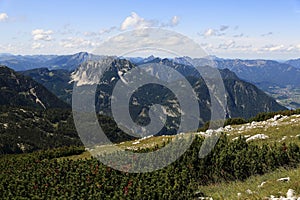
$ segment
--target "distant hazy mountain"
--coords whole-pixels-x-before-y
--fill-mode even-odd
[[[0,57],[0,65],[3,65],[8,66],[16,71],[23,71],[37,68],[60,69],[64,69],[69,71],[73,71],[75,69],[82,63],[88,60],[93,60],[98,59],[102,56],[98,56],[84,52],[82,52],[72,55],[42,55],[26,56],[6,54],[1,54]]]
[[[270,60],[216,60],[217,66],[220,68],[227,68],[234,72],[242,79],[254,84],[263,90],[276,99],[283,105],[290,108],[300,108],[300,94],[299,90],[300,86],[300,68],[296,68],[291,65],[292,64],[282,63]]]
[[[49,60],[55,57],[56,56],[46,55],[42,55],[26,56],[7,54],[1,54],[0,57],[0,65],[8,66],[16,71],[20,71],[27,70],[31,69],[38,68],[42,67],[44,63],[45,63]]]
[[[0,89],[1,87],[0,94],[1,98],[0,99],[0,105],[30,107],[47,109],[50,108],[67,108],[70,106],[65,103],[53,94],[47,90],[44,86],[38,83],[31,78],[20,74],[5,66],[0,66]]]
[[[180,64],[188,66],[192,64],[189,63],[197,63],[201,66],[202,65],[213,65],[220,69],[228,69],[232,71],[240,78],[256,85],[265,89],[269,87],[277,87],[275,86],[284,87],[290,86],[295,87],[300,87],[300,59],[296,60],[291,60],[284,63],[279,62],[272,60],[252,60],[230,59],[224,59],[213,56],[203,58],[197,58],[193,59],[188,57],[179,57],[174,59],[173,61]],[[139,60],[138,64],[143,63],[147,63],[149,59],[154,60],[159,58],[150,57],[143,60]]]
[[[227,68],[234,72],[242,79],[257,85],[263,89],[276,86],[283,87],[289,86],[296,87],[300,86],[300,68],[300,59],[292,60],[282,63],[271,60],[252,60],[230,59],[223,59],[213,56],[208,57],[208,58],[215,61],[218,68],[223,69]],[[25,56],[6,54],[0,54],[0,64],[7,66],[17,71],[23,71],[37,68],[60,69],[64,69],[70,71],[74,71],[79,65],[88,60],[98,60],[102,58],[102,56],[95,55],[84,52],[81,52],[73,55],[43,55]],[[141,64],[149,62],[156,59],[153,55],[147,58],[138,57],[128,58],[124,58],[135,64]],[[186,62],[191,58],[185,57],[182,58],[176,58],[175,61],[180,64],[189,65]],[[195,59],[204,63],[210,61],[206,58],[202,59]]]
[[[270,60],[252,60],[230,59],[223,59],[215,57],[212,57],[212,59],[200,58],[193,59],[186,57],[182,58],[176,58],[174,61],[179,63],[184,62],[191,60],[195,63],[196,62],[203,65],[209,65],[214,64],[214,66],[220,69],[228,69],[234,72],[240,78],[249,82],[256,84],[264,84],[274,86],[279,86],[284,87],[288,85],[294,86],[296,87],[300,86],[300,69],[298,69],[289,64],[285,63],[281,63],[276,61]]]
[[[152,55],[146,58],[138,57],[128,57],[124,58],[122,57],[119,59],[126,59],[130,61],[132,63],[136,65],[137,65],[149,62],[155,59],[157,57],[155,57]]]
[[[300,69],[300,57],[299,59],[295,59],[286,61],[286,63],[296,68]]]
[[[224,59],[215,57],[211,57],[210,59],[205,58],[201,58],[193,59],[186,57],[181,58],[176,58],[174,61],[180,63],[190,61],[196,62],[203,65],[213,65],[220,69],[229,69],[234,72],[240,78],[255,85],[270,95],[284,105],[288,107],[295,108],[300,108],[300,98],[299,100],[300,93],[298,88],[300,87],[300,69],[292,66],[290,63],[291,62],[283,63],[271,60],[252,60],[230,59]],[[297,63],[296,59],[293,63]]]
[[[288,85],[299,87],[300,85],[300,70],[290,65],[270,60],[241,60],[238,59],[234,60],[216,60],[217,66],[222,69],[227,68],[236,73],[240,78],[251,82],[257,84],[267,84],[267,86],[277,86],[284,87]]]
[[[49,69],[62,69],[66,70],[71,71],[75,70],[81,64],[89,60],[96,60],[101,58],[101,56],[99,56],[87,53],[88,52],[82,52],[72,55],[67,55],[57,56],[47,61],[43,67],[45,67]]]

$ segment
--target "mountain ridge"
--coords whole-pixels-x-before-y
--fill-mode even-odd
[[[227,117],[238,117],[249,118],[254,116],[261,112],[268,112],[272,111],[285,110],[286,108],[278,104],[275,100],[253,85],[239,79],[234,73],[227,69],[219,69],[220,73],[224,80],[228,104],[226,108]],[[127,60],[121,59],[117,59],[107,71],[103,73],[103,77],[92,76],[100,71],[93,65],[89,68],[82,67],[73,73],[73,77],[75,84],[79,83],[79,86],[90,85],[94,85],[99,83],[97,93],[96,108],[102,108],[97,112],[102,112],[111,116],[110,110],[111,110],[110,104],[112,92],[118,80],[124,79],[128,70],[137,67]],[[166,107],[165,113],[169,118],[167,122],[176,122],[173,128],[175,128],[178,121],[179,113],[178,109],[179,105],[172,93],[165,88],[160,86],[148,86],[138,88],[132,96],[132,101],[129,106],[132,111],[131,116],[136,123],[146,124],[150,121],[148,115],[150,106],[157,103]],[[176,70],[183,75],[194,89],[199,101],[199,105],[201,112],[200,120],[202,125],[210,119],[210,95],[206,84],[199,74],[195,74],[195,69],[190,66],[182,65],[169,60],[156,58],[146,64],[160,63]],[[178,84],[179,79],[173,77],[149,68],[149,72],[155,77],[161,80],[167,81],[171,84]],[[92,77],[92,79],[82,81],[81,77]]]
[[[0,66],[0,89],[1,87],[0,94],[1,94],[0,105],[17,106],[23,106],[43,109],[54,108],[69,108],[70,106],[61,100],[49,91],[42,85],[33,80],[32,78],[24,76],[5,66]]]

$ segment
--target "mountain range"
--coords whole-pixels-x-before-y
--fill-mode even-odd
[[[91,74],[97,74],[100,69],[83,65],[79,68],[70,71],[69,65],[63,65],[62,69],[37,68],[18,72],[5,66],[0,67],[0,90],[1,97],[0,101],[2,120],[0,124],[0,150],[4,152],[23,152],[42,148],[38,140],[33,140],[32,137],[40,137],[47,147],[60,146],[64,143],[69,144],[79,144],[78,139],[70,112],[73,84],[78,84],[88,92],[85,88],[90,85],[97,85],[96,96],[96,110],[102,117],[102,122],[113,141],[122,141],[132,138],[125,135],[112,121],[111,100],[112,93],[118,81],[124,81],[128,72],[139,68],[135,62],[141,62],[149,66],[159,63],[174,69],[184,76],[196,93],[200,110],[199,118],[199,127],[211,119],[211,100],[208,88],[201,75],[196,73],[194,68],[186,63],[181,63],[175,60],[152,57],[145,59],[137,59],[133,60],[113,57],[113,61],[103,73],[102,77],[87,78]],[[224,108],[227,118],[251,118],[259,113],[277,111],[286,109],[254,85],[241,79],[233,72],[228,69],[219,69],[226,91],[227,105],[220,105]],[[174,134],[179,127],[181,114],[180,104],[172,92],[163,86],[150,84],[136,90],[132,96],[129,107],[131,117],[135,123],[146,126],[150,121],[150,107],[154,104],[159,104],[163,106],[163,112],[166,116],[166,124],[157,135]],[[181,79],[168,75],[167,71],[158,72],[152,67],[149,74],[176,86]],[[56,137],[62,137],[61,143],[55,143]],[[50,138],[52,143],[47,146],[45,142]],[[42,123],[33,128],[38,121]],[[62,111],[68,109],[67,114]],[[88,80],[82,80],[83,76]],[[16,124],[16,128],[11,124]]]
[[[230,59],[224,59],[213,56],[208,56],[210,57],[199,59],[193,59],[203,63],[208,63],[213,60],[216,66],[221,69],[227,68],[235,73],[239,78],[255,85],[274,98],[286,107],[295,109],[300,107],[300,90],[298,89],[300,85],[300,81],[299,77],[300,73],[300,59],[289,60],[284,62],[280,62],[273,60],[266,60],[260,59],[252,60]],[[25,71],[38,68],[46,68],[49,70],[61,70],[61,69],[72,72],[82,63],[88,60],[97,60],[104,57],[84,52],[71,55],[43,55],[25,56],[6,54],[0,54],[0,64],[8,66],[17,71]],[[157,59],[153,56],[146,58],[139,57],[133,58],[125,58],[134,64],[139,65]],[[181,63],[191,59],[186,57],[178,58],[174,60],[180,64],[189,64],[187,63]],[[60,92],[55,94],[61,96]],[[65,98],[68,103],[70,100]],[[45,86],[49,89],[49,85]]]
[[[85,73],[96,74],[99,69],[95,68],[81,68],[72,72],[64,70],[35,69],[22,72],[23,75],[29,76],[44,86],[62,99],[68,102],[72,97],[72,91],[73,85],[70,80],[79,81],[82,86],[89,85],[98,84],[96,103],[96,109],[101,114],[112,116],[111,109],[111,98],[112,92],[117,82],[125,76],[127,72],[137,66],[126,59],[119,59],[117,58],[105,72],[101,80],[100,77],[94,77],[95,81],[87,80],[83,80],[83,77],[89,76]],[[220,73],[223,79],[226,92],[227,101],[226,112],[227,117],[234,118],[238,117],[249,118],[254,116],[261,112],[266,112],[284,110],[285,108],[277,103],[276,101],[252,84],[242,80],[228,69],[219,69]],[[166,107],[165,113],[168,117],[167,122],[169,129],[164,129],[161,134],[174,131],[178,125],[178,121],[180,116],[179,106],[171,92],[164,88],[152,85],[137,91],[133,96],[134,102],[130,104],[131,113],[132,119],[141,124],[145,124],[149,123],[149,109],[152,104],[156,102]],[[203,79],[199,75],[195,76],[194,70],[191,66],[180,64],[172,60],[156,58],[147,60],[147,64],[161,63],[175,69],[185,76],[195,90],[199,100],[199,106],[201,111],[200,122],[200,126],[210,119],[210,95],[207,87]],[[152,72],[157,78],[166,79],[166,73],[158,73],[152,70]],[[147,93],[144,93],[151,90],[152,94]]]
[[[300,58],[298,59],[294,59],[286,61],[286,63],[296,68],[300,69]]]
[[[295,109],[300,108],[300,77],[300,60],[290,60],[283,63],[271,60],[256,60],[224,59],[214,59],[215,62],[218,68],[222,69],[227,68],[236,73],[238,77],[248,82],[252,83],[270,95],[283,105],[289,108]]]

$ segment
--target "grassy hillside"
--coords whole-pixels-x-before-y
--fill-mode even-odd
[[[220,133],[225,133],[228,139],[233,141],[238,139],[240,137],[247,139],[258,134],[263,134],[269,138],[263,139],[255,139],[250,142],[260,145],[266,144],[279,145],[287,144],[292,142],[300,146],[300,115],[296,114],[289,116],[272,114],[275,116],[265,121],[258,122],[252,121],[248,123],[237,125],[228,125],[217,131]],[[161,136],[144,138],[130,141],[125,141],[116,145],[123,149],[131,150],[140,149],[144,149],[154,147],[157,145],[161,145],[165,142],[173,140],[175,136],[165,135],[166,136]],[[112,145],[105,145],[94,148],[99,153],[103,152],[104,153],[110,151]],[[211,131],[202,131],[195,133],[187,133],[197,135],[206,136]],[[89,153],[85,153],[79,158],[91,158],[91,155]],[[78,156],[73,156],[72,159],[78,159]],[[257,117],[252,120],[259,119]]]
[[[264,143],[273,144],[277,143],[280,144],[294,142],[300,145],[300,115],[285,116],[281,116],[277,115],[275,117],[265,121],[259,122],[254,121],[250,123],[239,125],[226,126],[223,131],[229,138],[233,140],[238,138],[240,136],[247,138],[249,138],[258,134],[262,134],[268,137],[267,139],[259,139],[255,140],[255,143],[260,144],[266,144]]]
[[[264,175],[260,176],[254,176],[250,178],[245,181],[241,181],[227,182],[218,184],[214,184],[207,186],[203,186],[199,187],[199,191],[203,192],[206,196],[211,197],[214,199],[226,199],[230,200],[235,199],[267,199],[273,196],[278,197],[285,197],[289,189],[293,189],[295,192],[295,196],[300,197],[300,165],[294,169],[290,169],[280,168]],[[279,181],[277,179],[286,178],[290,176],[290,181],[286,182]]]

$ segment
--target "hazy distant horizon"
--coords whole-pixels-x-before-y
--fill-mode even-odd
[[[223,57],[215,55],[209,55],[207,56],[214,57],[215,57],[219,59],[229,60],[233,60],[237,59],[242,60],[271,60],[279,62],[284,62],[290,60],[300,59],[300,54],[299,57],[295,57],[286,59],[281,59],[263,58],[250,58],[232,57]],[[91,52],[73,52],[75,53],[70,53],[62,54],[64,53],[58,54],[20,54],[4,53],[0,53],[0,56],[10,56],[8,55],[17,56],[25,56],[23,57],[30,56],[63,56],[74,55],[80,53],[84,53],[93,54],[99,56],[103,56],[99,54],[95,54]],[[171,58],[169,57],[164,57],[153,54],[149,54],[148,56],[129,56],[133,58],[139,58],[137,57],[143,58],[147,58],[151,56],[162,58]],[[117,55],[109,55],[111,56],[115,56]],[[122,57],[123,56],[116,56],[118,57]],[[129,57],[124,57],[127,58]]]

